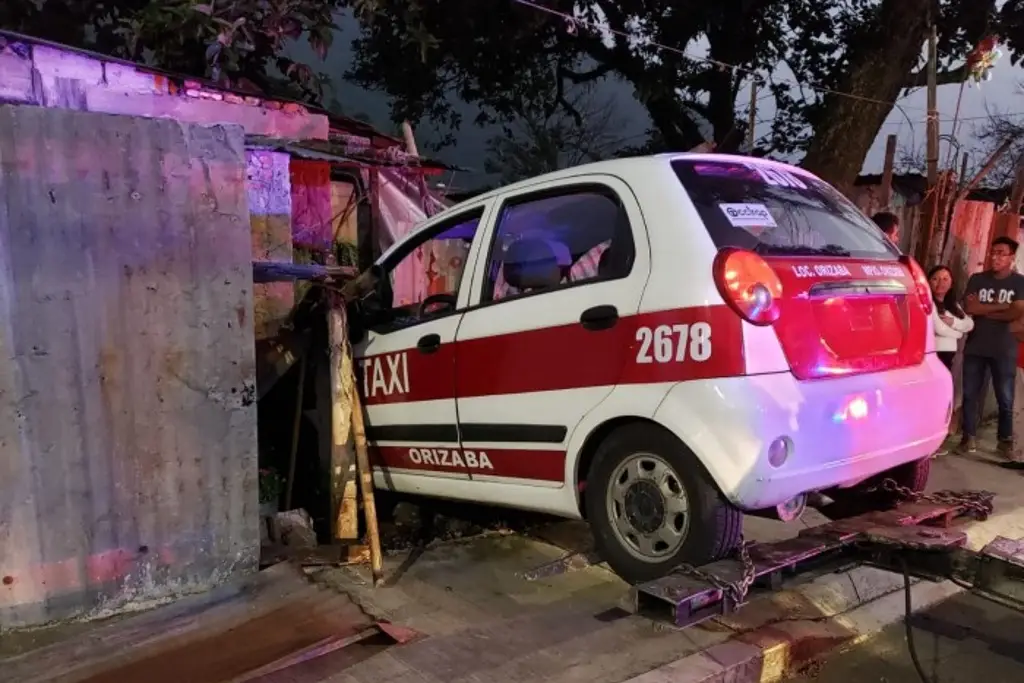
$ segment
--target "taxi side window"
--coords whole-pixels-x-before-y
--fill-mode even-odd
[[[635,251],[631,227],[624,207],[614,191],[603,185],[588,185],[549,191],[506,202],[500,212],[491,249],[481,303],[494,302],[594,282],[624,278],[631,272]]]
[[[436,226],[419,238],[408,243],[385,265],[386,277],[380,284],[381,311],[374,329],[380,332],[388,332],[407,327],[454,311],[470,247],[475,237],[484,208],[478,208]]]

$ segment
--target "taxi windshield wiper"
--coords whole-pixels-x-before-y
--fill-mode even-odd
[[[852,255],[850,251],[838,245],[832,244],[825,245],[821,247],[815,247],[800,245],[776,245],[761,242],[755,247],[755,251],[760,254],[769,255],[817,256],[834,256],[847,257]]]

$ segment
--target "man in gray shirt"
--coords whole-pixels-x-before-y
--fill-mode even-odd
[[[967,338],[964,350],[963,377],[962,436],[960,449],[965,452],[974,452],[977,425],[983,400],[981,395],[986,372],[990,373],[998,407],[998,429],[999,451],[1009,457],[1013,452],[1013,423],[1012,414],[1017,360],[1018,344],[1010,325],[1024,315],[1024,276],[1013,270],[1019,243],[1007,237],[1000,237],[993,241],[988,255],[989,269],[971,276],[965,290],[965,312],[974,317],[975,325]]]

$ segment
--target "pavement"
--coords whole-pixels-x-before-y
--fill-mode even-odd
[[[425,636],[419,641],[383,652],[328,680],[347,683],[386,681],[428,683],[534,682],[641,683],[775,683],[845,647],[857,646],[903,618],[902,577],[865,567],[820,577],[797,587],[754,600],[738,613],[681,631],[616,609],[628,588],[608,570],[597,565],[538,581],[526,582],[518,574],[587,546],[586,529],[575,522],[553,523],[536,537],[496,534],[459,541],[432,544],[424,550],[393,555],[385,565],[386,587],[373,588],[364,568],[350,567],[320,571],[316,578],[350,594],[371,614],[417,630]],[[1021,474],[996,467],[994,436],[985,432],[979,440],[979,453],[969,457],[943,455],[934,462],[930,489],[985,489],[997,493],[996,512],[989,520],[965,526],[972,546],[979,548],[996,536],[1024,537],[1024,483]],[[747,537],[760,542],[794,535],[801,527],[750,517],[745,528]],[[950,584],[922,583],[914,585],[913,601],[921,610],[954,596],[961,590]],[[800,522],[807,527],[825,521],[810,513]]]

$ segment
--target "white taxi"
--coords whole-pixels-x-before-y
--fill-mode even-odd
[[[919,491],[927,480],[929,457],[946,437],[952,404],[951,376],[934,353],[930,322],[931,295],[922,268],[894,248],[865,216],[833,188],[805,170],[770,161],[725,155],[677,154],[607,161],[549,174],[484,194],[436,215],[383,255],[374,267],[378,285],[357,311],[355,346],[377,487],[418,495],[478,502],[588,520],[600,554],[621,577],[633,582],[659,577],[679,563],[703,564],[732,551],[740,539],[743,513],[767,511],[789,521],[800,514],[811,492],[885,506],[882,495],[869,496],[884,475]],[[439,242],[460,247],[462,269],[448,289],[403,306],[394,302],[396,276]]]

